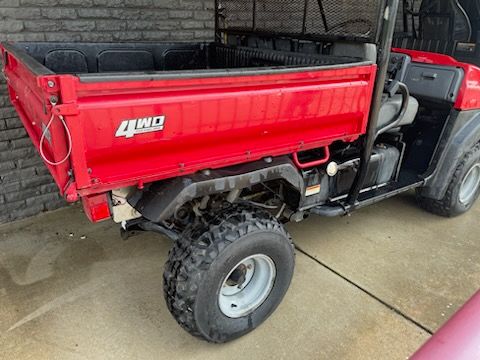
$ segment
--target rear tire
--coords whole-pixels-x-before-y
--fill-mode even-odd
[[[424,209],[434,214],[446,217],[452,217],[460,215],[470,210],[473,205],[480,195],[480,143],[465,155],[458,165],[453,175],[444,197],[440,200],[436,200],[421,196],[421,189],[417,193],[417,199],[420,206]]]
[[[194,226],[186,230],[181,239],[177,241],[169,255],[164,274],[164,292],[168,308],[179,324],[192,335],[202,338],[210,342],[221,343],[235,339],[253,330],[270,316],[282,300],[290,284],[294,268],[294,249],[289,235],[279,221],[267,212],[251,207],[233,206],[217,216],[212,216],[208,224]]]

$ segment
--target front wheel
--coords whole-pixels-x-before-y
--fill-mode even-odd
[[[450,217],[461,215],[469,210],[478,198],[480,194],[480,143],[465,155],[458,165],[453,175],[444,198],[440,200],[436,200],[423,197],[417,191],[417,198],[420,206],[428,211],[441,216]]]
[[[217,216],[213,216],[207,225],[199,225],[187,230],[182,238],[177,241],[169,255],[164,274],[164,290],[168,308],[179,324],[190,333],[211,342],[223,343],[241,336],[253,330],[271,315],[284,297],[292,278],[294,266],[294,249],[290,237],[282,225],[267,212],[252,207],[234,206]]]

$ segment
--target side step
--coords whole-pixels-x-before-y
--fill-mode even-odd
[[[396,183],[379,188],[370,190],[361,194],[357,203],[353,206],[341,202],[333,203],[330,205],[323,205],[314,207],[310,209],[310,212],[322,216],[331,217],[345,215],[352,211],[378,202],[404,192],[421,186],[424,184],[424,180],[416,180],[418,181],[408,184]]]

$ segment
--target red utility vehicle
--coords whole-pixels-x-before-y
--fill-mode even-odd
[[[480,26],[469,18],[457,0],[425,0],[411,7],[411,2],[362,0],[338,3],[324,0],[217,0],[216,5],[216,29],[213,43],[31,43],[3,44],[1,48],[10,97],[29,134],[67,201],[82,200],[87,215],[93,222],[112,218],[121,224],[124,238],[138,231],[156,231],[175,240],[164,273],[165,298],[172,314],[188,332],[213,342],[225,342],[253,330],[273,312],[288,289],[294,268],[294,247],[282,223],[302,220],[312,213],[325,216],[341,215],[411,189],[416,189],[419,202],[425,209],[449,217],[468,211],[480,193],[480,70],[478,64]],[[466,1],[471,15],[478,10],[478,3]],[[396,22],[397,8],[403,12]]]

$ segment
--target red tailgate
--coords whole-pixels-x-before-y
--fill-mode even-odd
[[[327,145],[336,140],[350,141],[365,133],[376,66],[369,65],[333,70],[314,70],[268,75],[166,80],[126,81],[76,83],[79,115],[68,119],[78,125],[76,138],[82,141],[74,155],[75,162],[91,170],[87,173],[83,167],[76,179],[79,188],[89,188],[91,181],[102,188],[109,188],[181,175],[202,169],[220,167]],[[157,131],[132,135],[125,122],[133,120],[148,122],[150,118],[162,120],[163,127]]]

